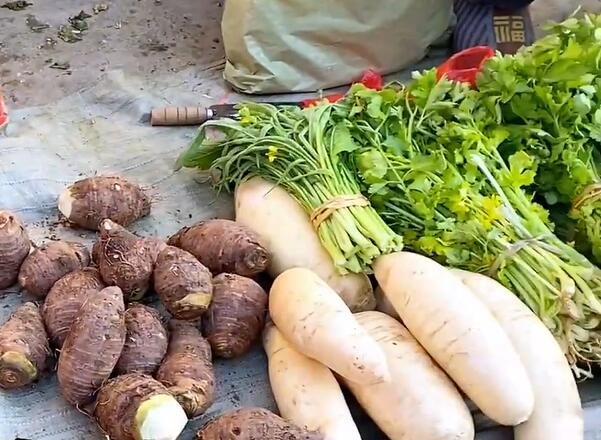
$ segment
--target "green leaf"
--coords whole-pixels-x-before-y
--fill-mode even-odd
[[[556,191],[550,191],[544,193],[545,200],[548,205],[554,205],[558,203],[559,201],[559,197]]]
[[[375,119],[385,119],[386,115],[382,112],[381,108],[382,102],[382,97],[379,95],[374,95],[367,106],[367,112],[369,116]]]
[[[333,147],[331,153],[334,158],[344,152],[349,153],[353,152],[358,149],[359,149],[359,145],[355,142],[347,126],[346,127],[343,123],[339,123],[334,127],[333,132]]]
[[[601,142],[601,127],[591,127],[589,131],[589,136],[594,140],[598,142]]]
[[[597,89],[595,86],[591,85],[585,85],[579,88],[588,96],[591,97],[595,95],[597,91]]]
[[[398,156],[402,156],[409,148],[408,144],[402,139],[396,136],[389,135],[382,143],[382,146],[386,147],[391,153]]]
[[[382,99],[382,102],[388,104],[396,102],[398,97],[398,92],[393,89],[390,88],[386,88],[378,92]]]
[[[420,155],[415,157],[411,161],[411,167],[412,171],[431,172],[441,172],[445,170],[446,164],[443,158],[438,156],[432,155]]]
[[[585,94],[581,93],[574,96],[573,100],[574,110],[580,114],[587,114],[591,111],[592,105],[590,98]]]
[[[381,191],[387,188],[388,184],[387,182],[380,182],[382,183],[377,183],[370,185],[368,189],[368,193],[371,195],[378,194],[382,194],[386,192]]]
[[[364,108],[362,104],[355,103],[357,104],[354,104],[349,113],[349,118],[362,113],[364,110]]]
[[[413,182],[409,186],[410,189],[419,191],[424,193],[428,193],[432,187],[432,183],[426,174],[421,173],[414,177]]]
[[[562,81],[569,81],[589,73],[589,68],[579,62],[569,59],[562,59],[551,65],[544,75],[541,79],[548,83],[554,83]]]
[[[387,161],[382,153],[374,149],[370,149],[370,150],[363,152],[358,155],[357,163],[365,182],[370,184],[381,183],[388,170]]]
[[[509,157],[509,163],[510,169],[505,182],[508,185],[518,188],[531,185],[534,181],[536,174],[534,168],[534,158],[524,151],[518,151],[518,152]]]

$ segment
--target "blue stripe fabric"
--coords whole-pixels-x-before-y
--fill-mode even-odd
[[[457,21],[454,36],[454,51],[457,52],[472,47],[482,45],[487,45],[495,48],[495,44],[493,20],[494,7],[490,4],[481,4],[472,2],[468,0],[455,0],[454,8]]]

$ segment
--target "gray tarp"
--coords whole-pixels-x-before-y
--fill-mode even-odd
[[[220,56],[218,44],[211,40],[218,38],[219,2],[124,0],[110,4],[109,11],[92,19],[92,25],[82,42],[71,45],[61,42],[53,49],[37,49],[47,36],[56,36],[56,26],[81,9],[90,10],[93,3],[86,0],[37,0],[31,10],[16,14],[0,8],[0,73],[12,118],[6,137],[0,136],[0,208],[12,209],[26,222],[32,238],[38,244],[56,238],[74,239],[91,243],[95,235],[57,225],[56,197],[65,186],[81,177],[98,173],[120,173],[148,187],[154,198],[153,215],[135,224],[133,229],[140,234],[166,236],[185,224],[211,216],[230,217],[233,208],[227,197],[217,202],[210,189],[196,182],[194,172],[173,173],[172,164],[179,151],[187,145],[194,131],[189,128],[152,128],[139,120],[153,106],[170,104],[191,105],[216,103],[231,96],[221,81],[221,72],[205,68]],[[0,440],[99,440],[103,438],[92,422],[65,403],[59,395],[54,374],[46,374],[38,384],[17,392],[0,392]],[[232,407],[255,405],[273,408],[263,355],[258,347],[251,355],[238,360],[217,363],[218,398],[204,418],[191,422],[182,439],[191,440],[193,431],[210,417]],[[596,399],[601,395],[599,382],[589,382],[582,390],[586,402],[587,440],[601,439]],[[14,287],[0,295],[0,322],[4,321],[24,297]],[[29,11],[52,24],[52,28],[41,34],[28,31],[24,18]],[[70,60],[72,74],[47,69],[46,60],[51,57],[58,61]],[[381,440],[363,415],[358,419],[367,440]],[[506,439],[489,433],[479,434],[479,440]],[[541,0],[545,17],[549,16],[548,0]]]

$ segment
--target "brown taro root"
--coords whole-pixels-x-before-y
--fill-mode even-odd
[[[95,416],[99,425],[111,440],[176,440],[188,421],[184,411],[174,398],[162,384],[149,376],[138,373],[131,373],[113,378],[102,386],[98,394],[95,409]]]
[[[46,369],[50,351],[48,339],[38,307],[33,302],[27,302],[19,307],[4,325],[0,326],[0,388],[13,389],[29,384],[39,378],[40,373]]]
[[[105,287],[101,279],[97,269],[88,267],[71,272],[59,279],[50,290],[41,309],[44,322],[50,338],[55,347],[61,348],[69,332],[71,325],[74,321],[81,307],[89,295],[98,293]]]
[[[45,297],[55,282],[68,273],[88,266],[90,259],[89,253],[85,246],[79,243],[64,241],[55,241],[36,249],[28,255],[21,266],[18,277],[20,286],[31,294],[39,298]]]
[[[154,289],[167,309],[176,319],[197,319],[207,310],[212,298],[212,276],[209,270],[196,259],[193,255],[186,251],[169,245],[159,254],[154,271]]]
[[[168,352],[157,373],[156,378],[165,385],[184,409],[189,418],[194,418],[204,413],[213,403],[215,395],[215,378],[210,347],[199,331],[192,323],[185,321],[171,320],[170,325],[170,339]]]
[[[121,354],[124,345],[126,330],[124,320],[124,305],[122,291],[117,287],[108,287],[94,295],[90,295],[82,306],[61,349],[58,364],[57,375],[62,395],[70,404],[81,406],[93,401],[95,392],[110,376]]]
[[[206,359],[211,362],[213,360],[211,347],[208,341],[203,337],[199,330],[194,322],[175,319],[171,319],[169,323],[170,336],[169,340],[168,353],[183,352],[189,353]]]
[[[249,228],[230,220],[216,219],[198,223],[190,227],[184,227],[168,240],[168,244],[184,249],[192,254],[215,275],[226,272],[248,277],[252,277],[266,270],[270,262],[270,257],[267,251],[259,242],[258,236]]]
[[[139,238],[121,226],[107,219],[101,222],[100,229],[100,245],[98,251],[98,267],[104,282],[109,285],[115,285],[121,288],[127,301],[135,301],[141,299],[149,288],[154,265],[159,252],[166,244],[156,239]]]
[[[123,374],[136,372],[151,375],[155,373],[167,351],[168,341],[167,333],[160,319],[158,312],[152,308],[141,304],[134,304],[127,309],[124,314],[126,329],[126,337],[124,347],[118,362],[115,368],[116,374]]]
[[[244,408],[227,413],[211,421],[196,434],[196,440],[323,440],[323,435],[317,432],[307,430],[294,425],[265,409],[261,408]]]
[[[11,286],[16,283],[21,265],[29,253],[31,245],[26,231],[24,227],[14,215],[6,211],[0,211],[0,289],[4,289]]]
[[[101,252],[101,242],[99,238],[93,245],[91,253],[91,259],[93,263],[97,266],[99,263]]]
[[[238,275],[230,274],[221,274],[213,279],[213,300],[207,312],[203,318],[203,332],[209,341],[216,356],[227,358],[239,357],[249,351],[253,344],[259,337],[264,326],[268,301],[268,297],[262,287],[252,280]]]
[[[150,199],[139,186],[119,177],[97,176],[78,181],[69,187],[59,196],[58,207],[63,216],[73,225],[92,230],[97,230],[101,221],[105,219],[109,219],[123,226],[127,226],[140,218],[149,214],[151,207]]]

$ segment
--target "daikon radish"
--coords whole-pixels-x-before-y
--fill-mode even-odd
[[[361,385],[346,381],[345,382],[360,404],[386,435],[392,440],[418,439],[423,440],[474,440],[474,426],[470,412],[455,386],[446,375],[435,363],[403,325],[391,317],[380,312],[363,312],[355,315],[358,322],[377,342],[386,355],[391,377],[391,383],[368,385]]]
[[[296,200],[282,188],[259,177],[255,177],[238,185],[235,193],[236,221],[250,228],[259,235],[263,246],[269,251],[272,257],[269,273],[274,278],[286,270],[295,267],[302,267],[312,270],[341,296],[351,311],[374,310],[375,300],[369,278],[364,274],[339,274],[329,255],[323,247],[306,213]]]
[[[534,411],[528,421],[516,427],[514,431],[515,440],[583,440],[583,418],[581,402],[576,384],[569,365],[560,346],[539,318],[510,291],[496,281],[483,275],[457,270],[452,270],[488,308],[499,322],[513,343],[525,366],[533,386],[535,401]]]
[[[377,286],[375,290],[374,289],[374,293],[376,300],[376,310],[385,314],[392,317],[397,320],[401,320],[398,314],[392,305],[389,300],[385,295],[380,286]]]
[[[524,366],[506,334],[485,305],[453,274],[435,261],[423,256],[407,252],[399,252],[378,258],[374,267],[377,281],[410,332],[474,403],[490,418],[502,425],[516,425],[527,420],[533,410],[534,404],[533,390]]]
[[[284,272],[275,279],[270,292],[269,309],[272,320],[283,335],[296,349],[307,356],[320,362],[347,379],[359,383],[368,384],[388,381],[390,377],[384,354],[373,339],[360,326],[342,299],[322,280],[312,271],[302,268],[293,268]]]
[[[273,323],[268,323],[263,333],[263,345],[269,361],[269,377],[272,390],[281,416],[302,428],[321,433],[325,440],[361,440],[361,438],[338,383],[332,372],[325,366],[314,360],[298,352],[282,335]]]

